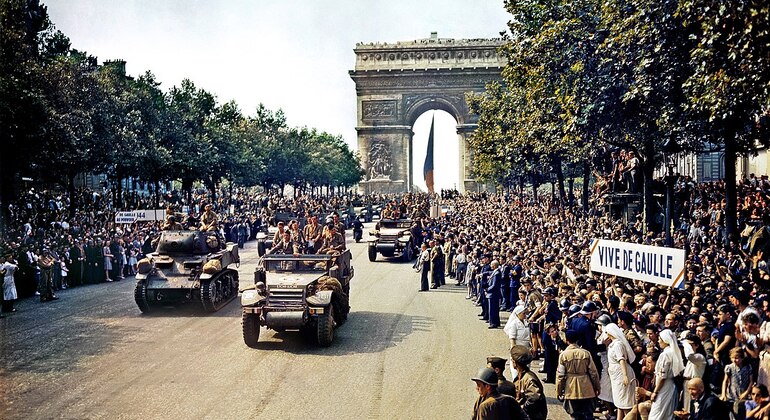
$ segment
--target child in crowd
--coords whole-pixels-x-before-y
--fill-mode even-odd
[[[744,348],[736,347],[730,351],[730,357],[731,363],[725,367],[725,375],[723,381],[722,388],[721,399],[729,404],[732,409],[732,413],[731,418],[744,418],[745,413],[741,413],[745,408],[742,402],[748,398],[752,383],[752,370],[749,364],[745,362],[746,354]]]

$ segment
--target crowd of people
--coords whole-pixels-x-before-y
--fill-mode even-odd
[[[739,235],[725,236],[725,194],[723,182],[695,183],[685,177],[676,185],[674,246],[686,250],[686,280],[680,289],[590,271],[590,242],[598,238],[662,247],[662,235],[645,231],[641,218],[625,222],[598,206],[585,213],[574,207],[554,205],[549,196],[536,200],[525,194],[443,193],[440,200],[450,212],[431,217],[433,203],[427,195],[412,194],[366,198],[383,203],[382,216],[411,218],[413,243],[420,251],[414,267],[421,272],[421,291],[445,286],[448,279],[467,290],[466,300],[477,306],[488,329],[500,329],[510,341],[510,348],[494,350],[511,358],[492,357],[473,379],[480,395],[473,413],[480,418],[501,407],[524,418],[547,419],[543,383],[554,383],[567,413],[576,419],[593,418],[595,411],[614,419],[703,419],[723,415],[736,419],[770,419],[770,333],[769,258],[770,182],[752,175],[739,184]],[[4,279],[4,312],[11,312],[17,295],[39,293],[42,300],[56,299],[55,290],[91,283],[118,280],[136,271],[136,261],[152,249],[151,239],[162,227],[162,221],[115,225],[111,194],[80,190],[75,196],[32,191],[8,209],[12,217],[11,229],[1,247],[0,271]],[[183,223],[194,223],[208,204],[217,214],[217,228],[226,239],[243,245],[267,224],[276,224],[279,213],[302,221],[308,226],[288,226],[275,237],[275,246],[283,239],[335,253],[334,244],[324,244],[314,232],[335,227],[339,218],[321,228],[315,216],[348,212],[358,198],[350,196],[290,198],[237,189],[212,198],[205,192],[194,193],[191,199],[172,193],[162,196],[169,215],[184,217]],[[529,369],[532,360],[543,359],[541,373]],[[515,374],[511,383],[504,376],[507,365]]]
[[[428,278],[434,287],[442,287],[447,276],[468,289],[467,298],[480,308],[479,316],[490,329],[502,328],[510,341],[511,361],[517,380],[507,387],[502,365],[491,360],[486,369],[499,373],[498,393],[488,393],[483,371],[473,378],[481,395],[474,412],[478,414],[483,400],[491,404],[499,394],[511,394],[531,418],[544,418],[542,383],[554,383],[566,411],[575,419],[593,419],[595,412],[614,419],[709,419],[723,415],[735,419],[770,419],[770,302],[767,258],[770,182],[752,175],[739,184],[739,236],[725,237],[725,192],[723,182],[697,183],[682,177],[676,188],[674,247],[686,250],[686,282],[678,289],[590,271],[590,242],[594,237],[662,247],[663,237],[643,230],[641,217],[626,224],[598,206],[585,215],[573,208],[555,207],[548,197],[537,201],[523,195],[468,194],[444,200],[455,211],[443,218],[431,221],[417,266],[423,270],[423,287]],[[522,374],[530,359],[543,359],[542,377]]]
[[[121,280],[136,273],[138,261],[154,250],[154,240],[162,229],[198,227],[208,208],[216,214],[216,228],[225,240],[238,243],[241,248],[269,223],[275,225],[277,217],[304,218],[312,214],[344,213],[352,206],[353,197],[345,196],[313,197],[309,196],[289,197],[258,192],[250,188],[223,189],[213,198],[208,191],[200,190],[188,195],[172,190],[157,199],[153,195],[128,192],[118,197],[109,189],[96,190],[80,189],[71,195],[65,192],[31,189],[5,208],[7,221],[0,245],[0,275],[3,279],[2,313],[15,313],[14,302],[19,298],[35,295],[43,302],[59,299],[55,292],[72,287]],[[157,207],[166,210],[161,220],[142,221],[126,224],[115,223],[117,210],[152,209]]]

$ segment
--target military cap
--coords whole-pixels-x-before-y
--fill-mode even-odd
[[[511,359],[517,363],[524,365],[528,365],[532,360],[532,356],[530,352],[526,347],[520,345],[516,345],[511,348],[510,354],[511,352]]]
[[[487,362],[487,363],[494,367],[501,369],[504,369],[507,359],[505,359],[495,356],[491,356],[486,358]]]

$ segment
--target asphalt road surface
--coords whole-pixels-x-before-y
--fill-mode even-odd
[[[349,243],[354,259],[355,276],[351,284],[351,312],[348,321],[337,330],[334,344],[322,349],[292,330],[280,333],[262,328],[259,349],[249,349],[242,341],[240,304],[238,298],[216,313],[205,314],[190,306],[164,308],[156,314],[142,315],[133,301],[134,279],[63,290],[58,301],[42,303],[33,298],[17,303],[18,312],[0,319],[0,419],[460,419],[469,418],[477,395],[471,378],[491,354],[506,357],[509,342],[502,329],[490,330],[476,317],[480,310],[465,299],[465,291],[449,279],[447,286],[419,294],[419,278],[409,264],[379,257],[373,264],[367,260],[366,243]],[[254,241],[241,251],[240,281],[251,282],[257,258]],[[553,386],[547,385],[550,419],[568,418],[554,397]]]

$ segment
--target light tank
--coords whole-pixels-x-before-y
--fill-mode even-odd
[[[237,244],[227,243],[215,232],[205,232],[194,230],[162,231],[155,251],[139,262],[134,298],[139,308],[144,314],[160,306],[194,302],[200,302],[204,311],[215,312],[223,307],[238,295],[238,272],[229,266],[240,263]]]

